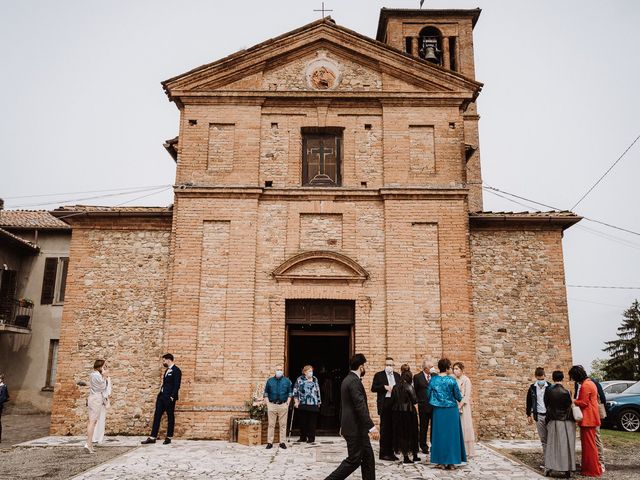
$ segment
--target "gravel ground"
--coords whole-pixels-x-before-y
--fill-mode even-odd
[[[15,448],[8,450],[0,450],[0,478],[4,480],[45,478],[58,480],[70,478],[126,452],[132,449],[124,447],[112,447],[96,448],[96,454],[89,454],[78,448],[48,447],[39,447],[35,448]]]
[[[638,452],[640,449],[640,433],[630,433],[603,429],[602,432],[605,449],[605,461],[606,471],[602,478],[616,480],[636,480],[640,479],[640,455]],[[538,468],[542,463],[542,456],[541,452],[508,451],[504,453],[520,461],[538,472],[543,472]],[[575,473],[574,477],[586,478]],[[580,460],[579,453],[577,457],[578,463]]]

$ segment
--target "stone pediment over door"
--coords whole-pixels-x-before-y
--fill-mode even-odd
[[[369,278],[368,272],[354,260],[340,253],[329,251],[309,251],[295,255],[284,262],[272,272],[272,276],[278,281],[296,282],[297,281],[362,283]]]

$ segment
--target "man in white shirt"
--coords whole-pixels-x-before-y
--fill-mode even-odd
[[[544,401],[544,394],[547,388],[551,386],[545,379],[545,370],[541,367],[537,367],[534,373],[536,380],[529,388],[527,396],[526,408],[528,424],[532,424],[535,420],[538,433],[543,449],[543,458],[546,451],[547,432],[546,415],[546,407]]]

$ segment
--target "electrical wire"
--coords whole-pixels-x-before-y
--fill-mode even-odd
[[[131,190],[136,190],[144,188],[148,188],[163,187],[167,185],[156,185],[154,186],[141,186],[118,188],[98,190],[84,191],[69,192],[53,193],[46,194],[28,195],[8,197],[3,197],[4,200],[10,200],[26,198],[30,198],[49,197],[67,195],[85,194],[92,193],[117,192]]]
[[[523,200],[531,203],[549,208],[553,210],[564,211],[563,209],[553,206],[539,202],[514,194],[505,191],[485,184],[482,188],[487,191],[499,192],[503,194]],[[583,219],[595,223],[599,224],[634,235],[640,236],[640,232],[636,232],[625,228],[616,226],[599,220],[594,219],[589,217],[583,216]]]
[[[631,290],[640,290],[640,287],[628,286],[612,286],[590,285],[574,285],[568,284],[565,286],[572,288],[576,288],[599,289],[610,289]]]
[[[625,309],[629,307],[624,306],[605,303],[598,302],[570,297],[567,297],[568,300],[599,305],[615,308],[618,308]]]
[[[150,187],[124,192],[101,195],[88,197],[78,198],[74,198],[62,200],[56,200],[54,201],[20,205],[15,206],[11,206],[11,208],[23,208],[40,206],[58,204],[62,204],[81,201],[92,200],[104,198],[116,197],[125,195],[129,195],[137,193],[146,192],[154,190],[162,189],[164,190],[171,187],[171,185],[161,185],[163,186]]]
[[[572,211],[580,204],[610,172],[620,161],[626,154],[635,144],[640,138],[640,133],[634,140],[627,148],[618,158],[605,172],[580,198],[571,208]]]

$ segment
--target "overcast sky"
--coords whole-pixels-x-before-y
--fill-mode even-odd
[[[136,187],[171,185],[176,165],[162,147],[162,141],[177,135],[179,112],[162,91],[161,81],[316,20],[321,1],[187,1],[0,0],[0,87],[4,97],[0,109],[0,197],[6,198],[6,208],[53,208],[64,203],[166,205],[171,203],[171,190],[141,190]],[[483,8],[474,36],[477,79],[485,84],[479,99],[481,154],[485,184],[563,209],[569,209],[640,134],[640,2],[636,0],[600,1],[426,0],[425,8]],[[564,245],[568,285],[640,287],[640,237],[585,221],[566,231]],[[588,365],[594,357],[602,357],[603,341],[614,338],[623,311],[640,293],[638,289],[593,289],[568,287],[574,361]],[[640,175],[640,141],[575,210],[580,214],[640,233],[637,192]],[[419,0],[326,0],[337,23],[374,38],[380,7],[415,8]],[[19,196],[120,189],[131,188],[132,194],[92,199],[88,198],[113,192],[23,198]],[[526,209],[486,192],[485,210],[522,210]]]

